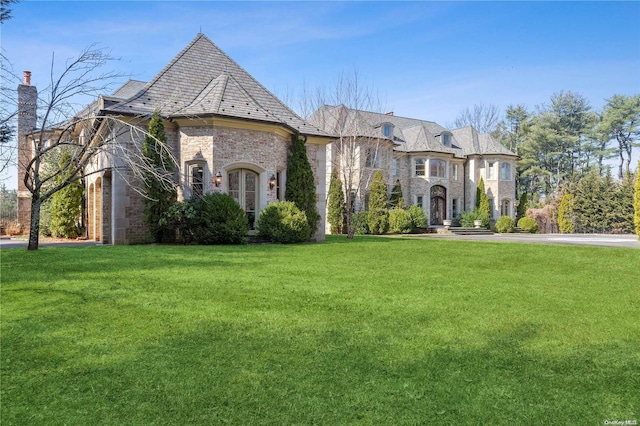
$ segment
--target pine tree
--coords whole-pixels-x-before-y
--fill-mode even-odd
[[[389,212],[387,206],[387,186],[382,173],[379,169],[373,176],[369,197],[368,210],[368,224],[370,233],[375,235],[384,234],[389,229]]]
[[[345,216],[345,204],[344,193],[342,187],[342,182],[339,178],[338,170],[334,167],[332,174],[329,188],[328,205],[328,216],[327,218],[330,225],[330,230],[331,234],[341,234],[343,231]]]
[[[293,135],[288,157],[287,162],[287,178],[285,196],[285,200],[294,202],[299,209],[305,212],[311,231],[311,235],[315,233],[320,216],[318,213],[316,203],[316,190],[313,173],[307,155],[305,141],[297,135]]]
[[[144,178],[144,189],[145,197],[144,219],[149,231],[152,241],[158,243],[172,241],[175,237],[172,230],[169,226],[160,224],[165,212],[176,202],[177,196],[175,188],[168,188],[158,177],[148,173]],[[161,116],[156,112],[152,117],[149,124],[149,131],[144,140],[143,152],[146,162],[154,168],[160,175],[165,176],[172,173],[174,169],[172,160],[168,150],[163,122]]]
[[[51,200],[50,213],[50,231],[52,236],[56,237],[75,238],[81,235],[82,231],[79,223],[82,212],[84,189],[81,181],[78,180],[54,193]],[[71,177],[68,171],[71,160],[71,155],[65,151],[61,157],[59,165],[61,173],[56,179],[56,183],[59,184]]]
[[[569,193],[565,193],[562,198],[558,210],[558,226],[561,233],[566,233],[570,234],[574,232],[575,228],[574,220],[573,215],[574,195]]]
[[[640,160],[637,167],[635,180],[634,203],[634,217],[635,231],[640,240]]]
[[[390,208],[397,208],[404,209],[405,207],[401,185],[399,179],[397,179],[392,189],[390,198],[389,203]]]

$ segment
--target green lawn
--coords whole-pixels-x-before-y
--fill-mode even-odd
[[[302,424],[441,425],[602,425],[606,421],[640,420],[640,250],[624,249],[364,237],[351,241],[338,237],[324,243],[292,246],[266,245],[219,247],[148,246],[69,248],[43,248],[36,252],[4,249],[1,253],[1,425],[185,425],[189,424],[278,425]]]

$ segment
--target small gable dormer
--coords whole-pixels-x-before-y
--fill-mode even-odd
[[[388,122],[385,122],[380,125],[382,133],[382,135],[386,138],[393,139],[394,126],[393,124]]]
[[[452,134],[446,131],[441,133],[441,140],[442,144],[446,147],[451,147],[452,143]]]

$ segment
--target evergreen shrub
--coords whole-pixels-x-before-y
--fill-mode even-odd
[[[407,211],[401,208],[392,208],[389,212],[389,232],[396,234],[401,234],[410,233],[413,227],[411,217]]]
[[[569,193],[564,194],[561,200],[558,211],[558,225],[560,233],[567,233],[569,234],[574,233],[575,229],[574,212],[573,213],[574,201],[574,195]]]
[[[378,171],[374,174],[369,195],[368,212],[368,225],[370,233],[376,235],[380,235],[386,233],[389,228],[389,212],[387,206],[387,189],[382,172]]]
[[[311,235],[311,229],[307,220],[306,214],[297,207],[294,202],[280,201],[276,201],[270,203],[260,214],[257,221],[258,233],[260,237],[275,243],[298,243],[308,241]]]
[[[514,229],[514,221],[511,217],[507,216],[501,216],[497,221],[495,225],[495,228],[496,232],[501,233],[512,233]]]
[[[406,210],[409,215],[412,223],[414,233],[419,229],[423,229],[428,227],[428,219],[424,211],[420,206],[416,205],[412,205]]]
[[[212,193],[199,198],[193,198],[185,202],[183,206],[177,208],[179,214],[184,214],[179,220],[183,221],[183,232],[187,233],[196,243],[205,245],[218,244],[245,244],[247,240],[247,233],[249,229],[248,220],[244,211],[232,197],[226,194]]]
[[[517,222],[517,226],[523,230],[530,233],[537,233],[538,229],[538,224],[536,220],[532,218],[526,216],[522,218]]]
[[[355,229],[355,233],[359,235],[363,235],[370,234],[370,231],[368,225],[368,215],[369,217],[368,211],[361,211],[352,215],[352,225]]]
[[[462,212],[460,219],[460,223],[462,227],[474,227],[474,220],[480,220],[482,221],[481,227],[489,229],[490,223],[490,218],[489,213],[481,211],[477,208],[470,212]]]

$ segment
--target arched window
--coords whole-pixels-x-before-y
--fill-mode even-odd
[[[503,199],[501,203],[501,216],[511,216],[511,201],[508,199]]]

